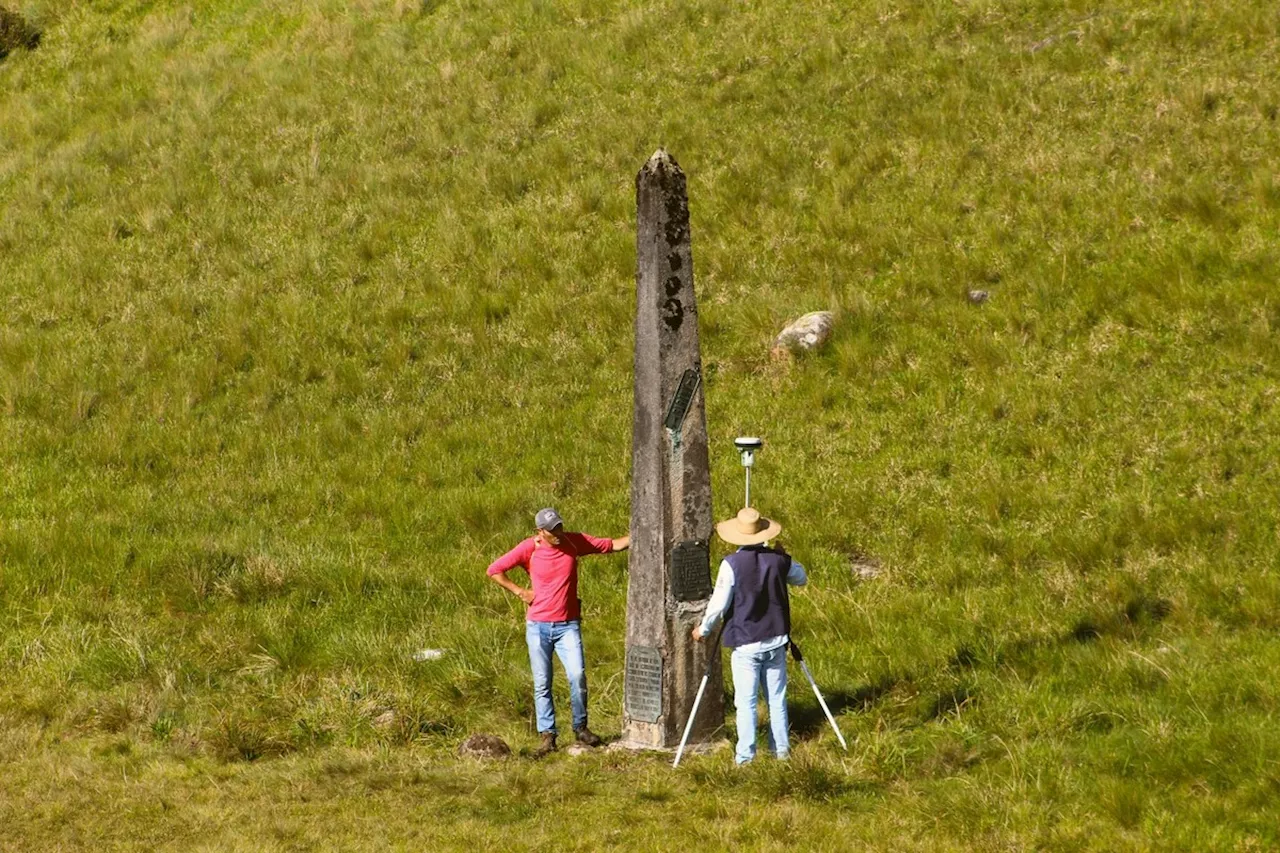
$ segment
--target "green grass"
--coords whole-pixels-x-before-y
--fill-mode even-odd
[[[43,38],[0,59],[0,831],[0,848],[564,847],[822,849],[1266,849],[1277,846],[1277,547],[1280,227],[1280,14],[1246,2],[675,3],[583,2],[23,2],[15,7]],[[608,536],[627,526],[636,170],[662,144],[688,172],[717,518],[733,512],[742,486],[732,436],[764,435],[753,495],[787,526],[786,544],[811,568],[812,585],[795,597],[796,629],[851,743],[842,755],[801,682],[792,683],[796,761],[734,773],[723,751],[671,771],[648,755],[474,765],[453,757],[468,732],[493,731],[528,753],[532,699],[517,603],[483,578],[485,565],[524,534],[537,507],[555,503],[575,527]],[[618,556],[583,564],[593,726],[610,735],[620,723],[626,562]],[[771,339],[788,319],[819,308],[838,312],[829,347],[789,364],[769,361]],[[874,556],[882,575],[858,582],[850,555]],[[421,647],[448,648],[441,661],[413,662]]]

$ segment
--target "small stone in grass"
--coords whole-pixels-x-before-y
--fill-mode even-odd
[[[494,735],[486,734],[476,734],[467,738],[460,746],[458,751],[460,756],[482,758],[504,758],[511,755],[511,749],[502,739]]]
[[[878,559],[869,555],[854,552],[848,556],[853,576],[856,580],[867,581],[877,578],[881,573],[881,565]]]

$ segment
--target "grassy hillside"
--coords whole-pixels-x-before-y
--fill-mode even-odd
[[[1008,849],[1267,849],[1280,845],[1276,521],[1280,513],[1280,123],[1280,10],[1238,0],[1199,2],[594,2],[96,2],[5,0],[43,33],[0,64],[0,848],[225,849],[497,847]],[[813,577],[793,604],[798,634],[851,742],[843,755],[798,681],[790,691],[799,744],[792,764],[733,771],[724,752],[669,771],[660,757],[604,755],[480,766],[452,757],[467,733],[492,730],[528,751],[532,699],[518,603],[484,579],[484,566],[526,533],[536,508],[554,503],[574,527],[609,536],[627,526],[634,257],[634,173],[661,144],[688,172],[717,517],[736,510],[742,481],[731,437],[764,435],[753,493]],[[583,564],[593,728],[615,734],[621,719],[625,559]],[[789,364],[769,360],[770,340],[788,319],[819,308],[838,312],[837,334],[825,351]],[[862,582],[851,564],[870,559],[882,573]],[[412,660],[422,647],[448,649],[438,662]]]

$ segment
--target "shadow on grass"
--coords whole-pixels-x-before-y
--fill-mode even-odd
[[[1168,599],[1139,594],[1129,598],[1119,611],[1103,611],[1087,614],[1075,621],[1062,642],[1087,643],[1111,635],[1132,640],[1139,638],[1152,627],[1164,621],[1172,613],[1173,605]]]
[[[788,692],[797,698],[789,706],[789,721],[792,734],[798,740],[810,739],[821,734],[829,725],[822,709],[813,695],[811,687],[803,676],[799,680],[789,679]],[[833,716],[838,719],[847,710],[866,710],[896,687],[900,681],[896,676],[887,676],[860,686],[851,691],[838,688],[828,689],[819,684],[824,699]],[[803,690],[804,700],[800,700],[799,695],[793,692],[798,688]]]
[[[0,5],[0,60],[4,59],[12,51],[20,48],[28,50],[34,50],[39,46],[42,34],[21,15]]]
[[[1015,666],[1034,667],[1056,647],[1094,642],[1104,637],[1114,637],[1123,641],[1140,640],[1173,612],[1173,604],[1167,599],[1139,592],[1115,606],[1098,608],[1071,621],[1065,631],[1011,639],[1001,642],[962,642],[947,661],[946,668],[961,680],[938,686],[936,692],[917,707],[915,725],[939,722],[962,712],[978,699],[975,688],[960,673],[984,667]],[[845,711],[867,711],[883,697],[901,687],[931,683],[935,679],[918,679],[907,673],[899,675],[885,675],[851,690],[819,685],[830,711],[837,721]],[[791,729],[797,741],[820,737],[828,728],[826,717],[803,676],[796,674],[790,679],[789,692],[792,698],[789,709]],[[732,698],[727,696],[726,706],[732,708]]]
[[[1173,603],[1168,599],[1139,592],[1130,596],[1121,603],[1099,606],[1072,619],[1064,630],[994,641],[979,637],[958,645],[948,661],[947,667],[955,672],[986,667],[1012,666],[1023,668],[1032,667],[1059,648],[1089,644],[1107,638],[1128,642],[1139,641],[1149,636],[1153,630],[1170,616],[1174,609]]]
[[[953,714],[957,714],[976,699],[975,691],[967,685],[958,685],[950,689],[942,691],[932,700],[925,712],[923,718],[924,722],[932,722]]]

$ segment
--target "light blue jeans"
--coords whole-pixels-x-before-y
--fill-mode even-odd
[[[579,620],[553,622],[526,621],[526,636],[534,684],[534,696],[538,733],[557,733],[552,695],[552,650],[559,657],[569,684],[573,726],[575,731],[587,728],[587,700],[588,696],[582,640]]]
[[[786,701],[787,672],[786,661],[787,645],[769,651],[752,653],[733,650],[730,659],[734,688],[738,738],[735,757],[736,764],[746,764],[756,756],[756,743],[757,696],[762,686],[768,707],[769,727],[766,731],[769,747],[779,759],[787,759],[789,752],[788,716]]]

